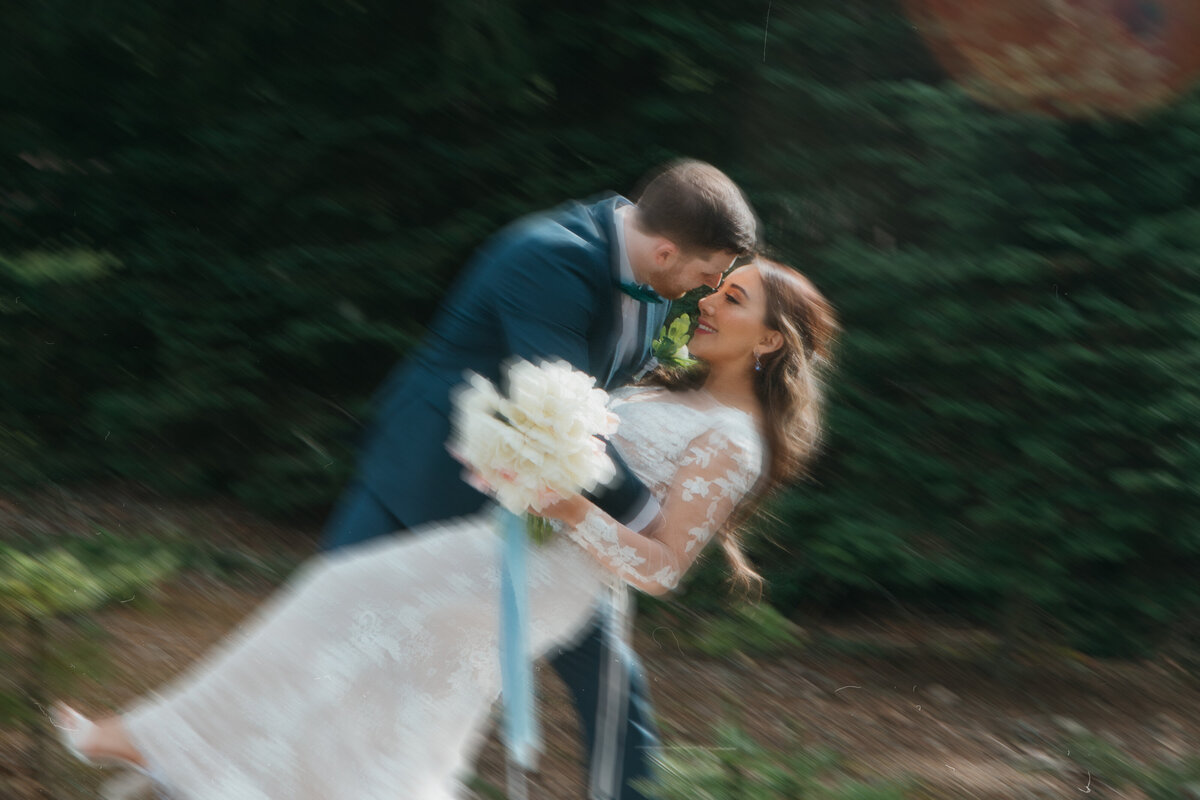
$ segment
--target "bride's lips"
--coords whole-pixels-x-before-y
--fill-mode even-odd
[[[709,325],[703,321],[699,321],[695,331],[695,335],[717,333],[716,329]]]

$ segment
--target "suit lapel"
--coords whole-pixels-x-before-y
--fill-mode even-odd
[[[615,210],[629,202],[619,197],[611,197],[592,206],[597,222],[597,227],[606,235],[608,243],[611,290],[606,297],[599,298],[599,307],[602,319],[606,302],[610,321],[604,333],[596,337],[592,360],[598,382],[606,388],[613,388],[622,384],[650,359],[653,340],[664,323],[669,307],[668,303],[638,303],[637,337],[630,352],[618,364],[616,351],[623,328],[623,294],[619,291],[621,254],[618,246],[619,242],[615,226],[620,223]]]
[[[618,196],[601,201],[594,206],[600,228],[607,237],[609,257],[609,290],[605,299],[608,305],[609,323],[603,335],[596,338],[602,349],[592,361],[598,366],[595,375],[602,386],[612,388],[620,376],[622,364],[616,363],[617,348],[622,329],[622,295],[619,289],[621,256],[616,228],[619,220],[615,212],[617,208],[629,204],[627,200]]]
[[[663,302],[654,304],[640,303],[641,313],[640,320],[642,324],[640,331],[642,337],[641,348],[638,357],[631,367],[631,373],[636,374],[639,369],[651,358],[653,341],[665,321],[668,303]]]

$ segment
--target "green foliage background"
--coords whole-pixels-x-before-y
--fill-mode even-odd
[[[1194,635],[1200,545],[1199,298],[1194,277],[1200,256],[1200,95],[1138,120],[1059,121],[999,114],[974,104],[940,73],[894,3],[823,0],[768,4],[707,0],[569,5],[541,0],[456,0],[428,5],[343,0],[170,2],[49,0],[10,8],[0,69],[0,483],[7,488],[122,476],[177,493],[231,493],[268,512],[320,514],[345,480],[372,388],[412,344],[465,257],[489,233],[520,214],[604,189],[629,190],[643,171],[676,154],[714,161],[741,183],[759,210],[773,254],[807,272],[838,306],[844,327],[830,393],[829,439],[814,480],[781,496],[756,554],[783,611],[869,609],[879,600],[939,608],[1021,634],[1058,637],[1098,653],[1132,654]],[[693,593],[705,596],[720,565],[714,557]]]

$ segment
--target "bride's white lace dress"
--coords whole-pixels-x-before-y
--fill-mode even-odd
[[[174,797],[189,800],[387,800],[457,797],[499,690],[498,539],[489,515],[482,513],[315,559],[219,648],[163,690],[139,703],[124,715],[129,732]],[[664,591],[674,586],[762,470],[763,445],[751,416],[714,403],[706,394],[639,389],[617,392],[611,406],[622,420],[615,444],[663,505],[664,522],[650,539],[620,526],[599,511],[546,546],[532,549],[528,568],[532,649],[538,656],[572,639],[591,618],[597,602],[615,579],[648,591]]]

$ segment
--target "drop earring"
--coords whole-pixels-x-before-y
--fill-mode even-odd
[[[755,358],[755,362],[754,371],[757,372],[761,372],[762,368],[761,362],[759,354],[756,351],[754,354]]]

